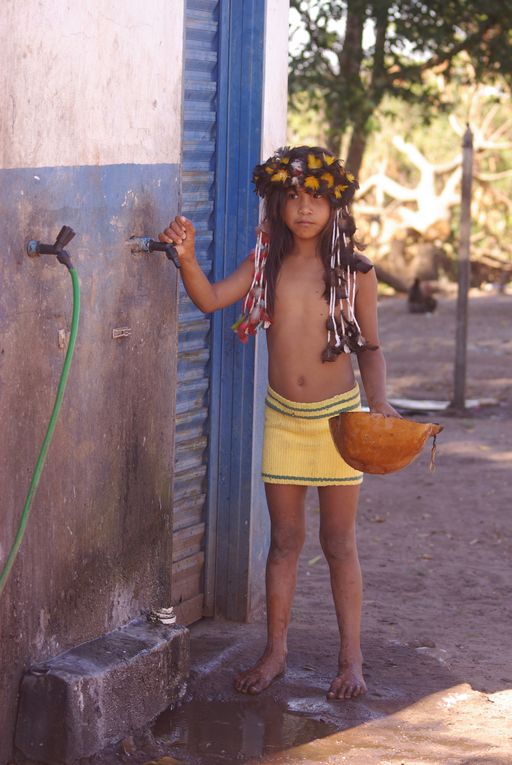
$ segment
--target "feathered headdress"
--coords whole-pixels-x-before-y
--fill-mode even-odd
[[[267,197],[273,188],[280,187],[285,189],[300,186],[308,193],[324,195],[333,207],[338,208],[348,205],[359,187],[354,175],[346,172],[341,161],[325,150],[317,147],[284,147],[279,149],[264,163],[256,166],[253,172],[253,180],[256,192],[262,197]]]
[[[358,188],[358,183],[352,174],[346,172],[341,161],[324,149],[313,147],[302,146],[281,148],[265,162],[255,167],[253,174],[255,189],[259,196],[267,198],[274,189],[299,187],[311,194],[324,196],[336,211],[332,226],[331,253],[327,289],[329,308],[329,316],[327,320],[327,344],[322,354],[322,361],[334,361],[340,353],[358,352],[371,348],[362,335],[355,314],[356,272],[368,272],[373,267],[354,252],[354,240],[355,226],[348,210],[348,205]],[[261,327],[268,328],[272,322],[267,312],[265,266],[269,250],[269,237],[260,231],[254,253],[255,271],[251,287],[244,300],[241,316],[233,326],[243,343]]]

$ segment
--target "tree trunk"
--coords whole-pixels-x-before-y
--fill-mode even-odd
[[[355,124],[353,129],[345,164],[347,170],[357,177],[358,177],[367,143],[367,133],[363,124],[362,128],[359,124]]]
[[[347,4],[345,28],[343,45],[338,54],[339,73],[336,79],[336,88],[329,100],[331,117],[327,137],[328,148],[336,154],[342,136],[351,122],[350,115],[354,110],[354,104],[360,100],[363,89],[360,74],[360,70],[363,57],[363,49],[362,40],[367,8],[366,0],[348,0]]]
[[[360,75],[360,69],[363,55],[362,40],[367,3],[362,0],[348,0],[344,41],[342,50],[339,57],[340,71],[340,75],[343,80],[348,83],[355,79],[359,81]]]
[[[360,117],[353,125],[352,135],[346,161],[346,168],[357,177],[359,173],[367,143],[369,131],[369,122],[375,110],[380,103],[382,99],[386,84],[385,53],[385,44],[388,24],[389,2],[382,0],[374,10],[375,33],[376,38],[370,87],[362,93],[364,108],[361,109]],[[358,74],[361,64],[359,60],[358,69]],[[347,17],[347,29],[348,27],[348,15]]]

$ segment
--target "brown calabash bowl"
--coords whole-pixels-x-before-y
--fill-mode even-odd
[[[378,413],[360,412],[345,412],[329,419],[331,434],[337,449],[341,456],[350,466],[365,473],[384,474],[400,470],[412,462],[420,453],[429,437],[434,436],[442,431],[443,427],[434,423],[419,423],[405,418],[389,417]]]

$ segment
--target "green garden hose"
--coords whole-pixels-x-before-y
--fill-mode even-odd
[[[53,436],[68,378],[77,335],[80,310],[80,290],[78,276],[74,267],[68,267],[72,282],[73,292],[73,310],[69,342],[53,408],[49,423],[31,480],[15,540],[0,574],[0,597],[2,593],[22,542],[26,528],[31,504],[38,486],[49,447]]]

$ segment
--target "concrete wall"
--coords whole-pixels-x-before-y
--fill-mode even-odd
[[[184,0],[94,0],[71,4],[68,0],[3,0],[2,5],[2,48],[0,52],[2,67],[2,120],[0,124],[1,167],[25,167],[95,165],[130,163],[178,163],[180,154],[182,84],[181,79]]]
[[[267,384],[267,350],[265,333],[260,331],[256,340],[253,435],[253,457],[251,525],[251,570],[248,614],[251,619],[260,614],[264,605],[264,575],[269,539],[269,521],[264,489],[261,477],[261,456],[264,416],[264,401]],[[288,0],[267,0],[265,26],[264,91],[261,158],[266,159],[279,147],[285,145],[287,124],[288,47],[281,42],[287,37],[289,6]]]
[[[2,495],[2,523],[0,527],[0,566],[13,541],[30,479],[52,407],[65,352],[59,345],[59,330],[70,331],[71,285],[67,270],[49,255],[33,261],[24,254],[27,239],[53,240],[63,223],[72,226],[78,234],[68,247],[82,283],[82,314],[71,376],[48,459],[32,509],[25,540],[0,603],[0,764],[12,757],[12,740],[20,675],[27,666],[124,623],[144,609],[170,601],[170,560],[176,347],[176,271],[163,255],[133,257],[124,243],[130,234],[156,234],[178,204],[180,172],[183,0],[88,0],[84,4],[57,0],[6,0],[2,5],[0,57],[0,267],[2,286],[0,297],[0,483]],[[113,329],[129,326],[131,336],[113,340]]]

